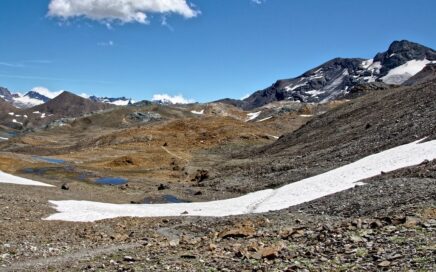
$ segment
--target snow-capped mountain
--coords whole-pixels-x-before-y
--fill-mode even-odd
[[[119,106],[124,106],[129,105],[135,103],[135,101],[129,98],[123,97],[116,98],[102,97],[91,96],[89,99],[95,102],[100,102],[114,105]]]
[[[53,92],[43,87],[35,87],[30,91],[24,94],[18,93],[12,93],[6,88],[0,87],[0,98],[4,99],[4,100],[17,108],[24,109],[31,108],[48,102],[56,97],[64,91]],[[132,99],[124,97],[115,98],[105,97],[100,97],[92,96],[88,98],[88,99],[94,102],[99,102],[119,106],[123,106],[135,103]]]
[[[41,87],[35,87],[30,91],[24,94],[18,93],[11,93],[8,89],[0,87],[0,98],[2,98],[9,103],[15,107],[24,109],[33,107],[47,102],[59,95],[63,91],[57,92],[52,92],[45,88]]]
[[[349,58],[337,58],[329,61],[309,71],[298,77],[290,79],[280,80],[267,89],[261,90],[256,92],[247,98],[243,100],[243,108],[252,109],[274,101],[288,100],[295,101],[316,103],[329,101],[346,95],[350,88],[363,83],[367,83],[379,81],[389,84],[401,84],[419,72],[430,63],[436,63],[436,51],[421,45],[407,41],[394,41],[386,52],[378,53],[373,59]]]
[[[29,108],[42,104],[51,100],[50,98],[43,95],[35,91],[31,91],[23,95],[18,94],[18,96],[13,98],[12,103],[15,107],[20,108]]]
[[[12,101],[14,97],[14,96],[7,88],[1,87],[0,88],[0,98],[4,99],[6,101]]]

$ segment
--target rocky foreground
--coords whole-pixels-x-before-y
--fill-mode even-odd
[[[39,219],[53,212],[44,199],[41,188],[24,190],[20,197],[9,194],[21,187],[11,185],[0,192],[0,198],[3,208],[0,217],[2,228],[0,235],[0,263],[4,271],[202,271],[403,271],[433,271],[436,267],[434,263],[436,235],[436,161],[422,163],[418,166],[387,173],[365,181],[366,185],[358,187],[282,211],[263,214],[224,218],[157,218],[153,219],[125,218],[87,223],[74,223],[43,221]],[[19,203],[25,203],[20,207],[13,207]]]

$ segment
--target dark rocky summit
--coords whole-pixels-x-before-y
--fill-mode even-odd
[[[402,71],[394,71],[392,75],[388,75],[390,71],[411,61],[422,62],[423,67],[427,62],[430,66],[432,61],[436,61],[436,52],[432,49],[419,44],[403,40],[393,42],[387,51],[382,53],[378,53],[374,58],[369,60],[358,58],[337,58],[329,61],[295,78],[279,80],[269,87],[265,89],[257,91],[247,98],[241,101],[235,100],[222,100],[222,102],[234,105],[249,110],[259,107],[272,102],[286,100],[313,103],[326,102],[345,97],[353,87],[366,83],[381,82],[389,84],[402,84],[414,75],[409,73],[399,74]]]

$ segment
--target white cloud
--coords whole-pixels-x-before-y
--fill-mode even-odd
[[[156,101],[164,103],[177,104],[185,104],[194,103],[195,101],[191,99],[187,99],[185,98],[181,95],[177,95],[173,96],[166,94],[157,94],[153,95],[152,101]]]
[[[44,87],[35,87],[30,90],[36,92],[49,98],[52,99],[59,95],[63,92],[63,90],[55,92],[53,92],[48,89]]]
[[[88,98],[91,96],[86,93],[80,93],[79,95],[80,97],[88,99]]]
[[[59,17],[63,19],[67,19],[77,17],[85,17],[92,20],[105,22],[106,23],[115,21],[122,23],[128,23],[135,22],[143,24],[148,24],[148,13],[155,13],[166,14],[173,13],[178,14],[186,18],[192,18],[197,16],[200,12],[188,4],[186,0],[50,0],[48,15],[54,17]]]
[[[266,0],[251,0],[251,2],[252,2],[259,5],[264,3]]]
[[[243,100],[249,97],[250,97],[251,94],[248,94],[244,95],[244,96],[239,99],[242,100]]]
[[[3,66],[15,68],[20,68],[24,67],[24,65],[19,63],[2,62],[1,62],[0,61],[0,66]]]

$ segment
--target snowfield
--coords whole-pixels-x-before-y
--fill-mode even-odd
[[[255,192],[236,198],[216,201],[193,203],[161,204],[143,204],[139,205],[125,204],[113,204],[84,201],[69,200],[65,201],[50,201],[59,212],[50,216],[45,220],[57,220],[83,222],[91,222],[99,220],[120,217],[151,217],[174,216],[207,216],[216,217],[264,212],[284,209],[291,206],[314,200],[318,198],[352,188],[357,185],[363,185],[360,181],[378,175],[383,171],[388,172],[401,168],[416,165],[426,160],[436,159],[436,140],[421,143],[417,141],[369,156],[355,162],[325,173],[290,184],[277,189],[271,189]]]
[[[21,185],[40,186],[51,187],[55,187],[52,185],[48,184],[19,177],[8,174],[1,171],[0,172],[0,183],[16,184]]]
[[[404,64],[393,69],[389,71],[387,75],[381,78],[385,83],[390,84],[396,84],[400,85],[419,72],[424,69],[425,66],[430,63],[436,63],[430,61],[426,59],[422,60],[413,60],[409,61]]]

